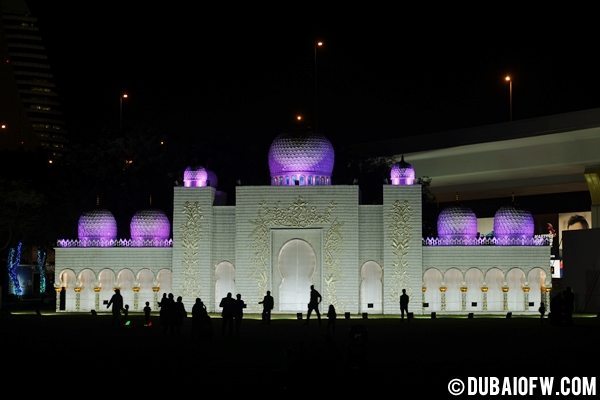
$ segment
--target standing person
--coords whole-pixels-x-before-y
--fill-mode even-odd
[[[237,336],[239,336],[240,328],[243,317],[243,309],[247,307],[246,306],[245,302],[241,299],[241,294],[237,294],[236,299],[234,305],[235,330],[236,337]]]
[[[540,314],[540,317],[543,323],[544,314],[545,316],[546,308],[544,302],[541,302],[540,306],[538,310]]]
[[[327,324],[328,335],[334,335],[335,333],[335,327],[337,314],[335,308],[333,304],[332,303],[329,307],[327,315],[328,319],[328,326]]]
[[[400,304],[401,318],[404,319],[404,313],[406,312],[408,319],[408,311],[409,297],[406,293],[406,289],[402,289],[402,294],[400,297]]]
[[[306,323],[307,325],[312,311],[313,310],[315,311],[318,319],[319,325],[321,324],[321,316],[318,307],[321,301],[322,301],[322,297],[319,292],[315,289],[314,290],[314,285],[310,285],[310,301],[308,304],[308,310]]]
[[[270,323],[271,316],[271,312],[274,307],[274,300],[272,296],[270,291],[267,291],[265,297],[264,295],[263,301],[262,301],[258,303],[263,305],[262,319],[263,323],[268,324]]]
[[[228,292],[226,296],[221,301],[219,305],[222,309],[222,334],[225,335],[227,331],[230,336],[233,331],[233,321],[235,305],[235,301],[232,297],[232,293]]]
[[[203,330],[203,325],[206,321],[206,317],[208,317],[207,310],[205,305],[200,298],[196,298],[195,303],[192,308],[192,337],[196,338],[200,337]]]
[[[147,302],[146,300],[144,310],[143,308],[145,319],[145,326],[149,327],[150,325],[151,327],[151,308],[148,301]]]
[[[120,289],[117,288],[111,298],[107,306],[108,309],[112,304],[112,309],[113,323],[116,327],[120,325],[120,314],[123,307],[123,298],[120,293]]]

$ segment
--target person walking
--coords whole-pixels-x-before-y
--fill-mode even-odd
[[[321,324],[321,316],[319,310],[319,305],[322,300],[322,296],[314,287],[314,285],[310,285],[310,300],[308,304],[308,309],[306,323],[307,325],[310,318],[311,313],[314,309],[318,319],[319,325]]]

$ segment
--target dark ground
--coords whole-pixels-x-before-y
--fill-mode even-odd
[[[2,381],[19,388],[20,396],[59,393],[64,397],[86,398],[95,394],[104,397],[129,393],[158,395],[167,392],[176,392],[175,398],[186,396],[219,398],[223,394],[238,392],[244,395],[330,393],[351,395],[342,398],[353,398],[355,394],[367,392],[405,398],[448,398],[447,385],[451,378],[473,376],[593,376],[598,374],[597,362],[599,355],[599,318],[576,318],[573,326],[552,326],[546,319],[542,325],[538,318],[476,318],[472,320],[461,318],[416,319],[409,323],[398,319],[338,320],[334,339],[328,339],[326,321],[321,328],[313,319],[308,326],[294,319],[275,319],[269,327],[254,319],[243,320],[241,338],[222,338],[220,317],[213,317],[214,339],[191,340],[191,318],[187,320],[181,335],[164,335],[154,316],[155,327],[144,328],[141,316],[133,315],[131,327],[112,328],[109,315],[60,314],[38,315],[30,314],[4,314],[0,320],[3,355]],[[353,340],[349,332],[355,325],[363,325],[368,333],[367,341]]]

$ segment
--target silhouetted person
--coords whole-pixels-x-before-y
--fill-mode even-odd
[[[204,330],[204,326],[207,322],[208,316],[207,310],[205,305],[200,298],[196,298],[195,303],[192,308],[192,338],[199,338]]]
[[[318,291],[314,289],[314,285],[310,285],[310,300],[308,304],[308,308],[307,317],[305,324],[308,324],[312,310],[316,312],[319,324],[321,324],[321,316],[318,308],[321,301],[322,301],[322,297]]]
[[[235,332],[236,336],[240,336],[239,335],[241,324],[243,317],[243,310],[246,306],[245,302],[241,299],[241,294],[237,294],[236,297],[234,308],[235,330]]]
[[[328,333],[328,335],[334,335],[335,333],[335,329],[337,314],[334,305],[329,305],[329,308],[327,313],[328,323],[327,327]]]
[[[167,293],[163,293],[163,294],[162,298],[160,302],[158,302],[158,306],[160,307],[159,318],[160,323],[163,328],[165,334],[168,328],[168,307],[169,301],[167,297]]]
[[[233,329],[233,322],[235,306],[235,301],[232,297],[231,292],[229,292],[226,297],[222,299],[219,305],[222,309],[222,333],[224,336],[227,330],[228,335],[232,335]]]
[[[271,312],[274,307],[274,300],[270,293],[272,292],[268,291],[267,290],[266,294],[263,299],[263,300],[258,303],[263,305],[262,317],[262,321],[267,324],[271,323],[270,322],[271,316]]]
[[[539,310],[541,320],[543,321],[544,316],[546,312],[546,308],[544,302],[541,302],[540,307],[539,305],[538,312]]]
[[[124,319],[124,324],[125,326],[129,326],[130,322],[128,318],[129,306],[127,303],[122,310]]]
[[[177,301],[174,306],[173,321],[173,326],[175,333],[180,334],[184,319],[188,316],[184,306],[182,302],[182,297],[178,295]]]
[[[409,297],[406,293],[406,289],[402,289],[402,294],[400,297],[400,304],[401,318],[404,319],[404,313],[406,312],[408,318],[408,311]]]
[[[145,302],[145,306],[143,310],[144,311],[145,321],[145,326],[151,326],[151,309],[149,301]]]
[[[123,298],[120,293],[120,289],[115,289],[115,293],[112,296],[108,304],[107,303],[107,308],[110,308],[112,304],[112,308],[113,324],[118,327],[120,323],[120,314],[123,307]]]

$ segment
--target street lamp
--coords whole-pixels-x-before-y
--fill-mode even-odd
[[[119,106],[119,129],[122,130],[122,126],[123,104],[123,100],[128,98],[128,94],[126,93],[122,93],[119,98],[120,101]]]
[[[506,75],[508,76],[505,76],[505,81],[508,82],[509,86],[509,119],[511,122],[513,118],[513,114],[512,107],[513,109],[512,102],[512,80],[510,75]]]
[[[315,132],[317,131],[318,119],[318,66],[317,59],[318,49],[324,47],[324,41],[319,40],[314,43],[314,118]]]

